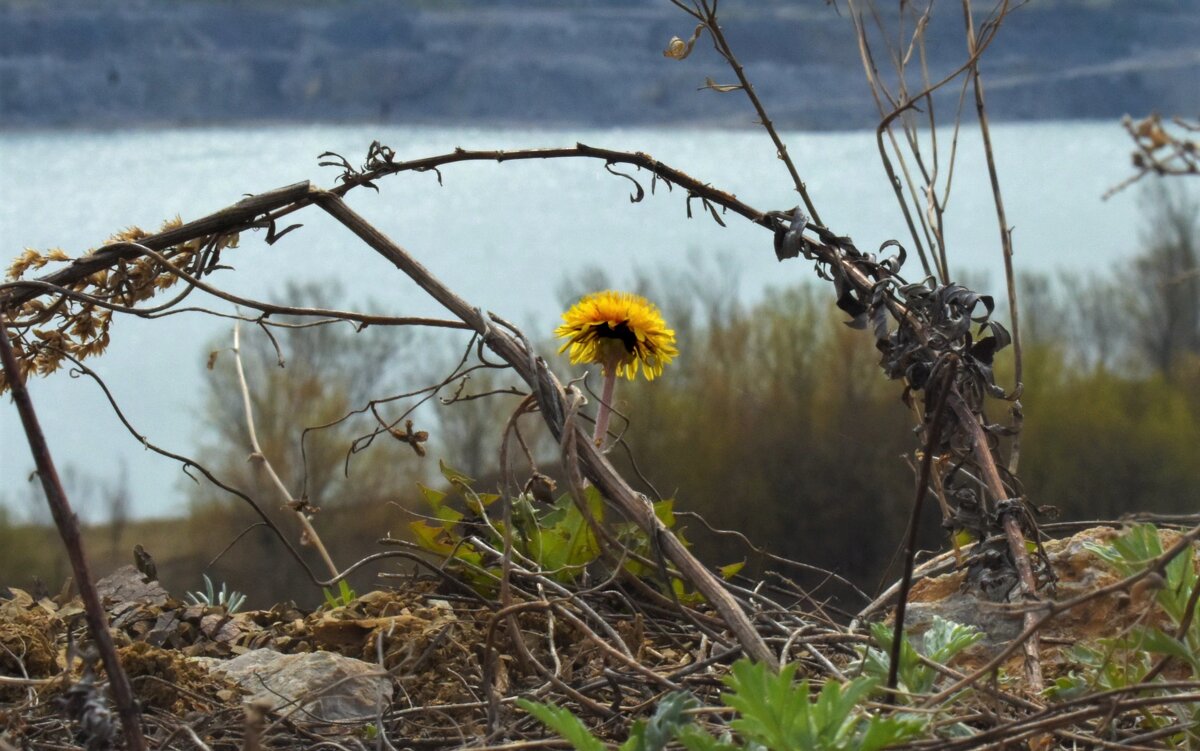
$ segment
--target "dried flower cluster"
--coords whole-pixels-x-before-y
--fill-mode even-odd
[[[173,286],[180,278],[175,268],[199,277],[214,267],[221,249],[238,246],[238,235],[232,234],[197,239],[164,250],[160,255],[169,265],[149,254],[130,260],[121,260],[53,293],[34,298],[5,313],[8,318],[7,326],[23,379],[32,373],[45,376],[58,370],[67,356],[82,359],[100,354],[108,347],[113,311],[136,312],[134,306]],[[42,252],[28,247],[8,267],[6,282],[20,284],[30,271],[39,271],[54,263],[70,263],[76,261],[59,247]],[[143,240],[151,235],[139,227],[131,226],[108,238],[103,248],[90,250],[86,256],[109,251]],[[177,216],[164,222],[160,231],[172,230],[182,225],[181,217]],[[6,376],[0,372],[0,393],[8,388]]]

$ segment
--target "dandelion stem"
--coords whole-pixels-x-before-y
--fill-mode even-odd
[[[611,411],[611,406],[617,378],[617,367],[614,363],[603,366],[603,386],[595,425],[594,442],[597,447],[603,448],[606,438]]]

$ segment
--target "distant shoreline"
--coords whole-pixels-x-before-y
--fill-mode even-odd
[[[473,0],[456,8],[425,0],[358,0],[352,3],[207,2],[200,0],[157,3],[140,0],[0,2],[0,130],[76,128],[114,130],[303,124],[456,127],[468,125],[498,129],[647,127],[722,130],[752,129],[755,116],[742,95],[702,90],[706,79],[729,84],[730,68],[709,45],[698,45],[685,62],[666,59],[661,52],[672,37],[690,33],[686,17],[664,0],[628,0],[482,3]],[[1192,116],[1200,107],[1199,2],[1118,2],[1105,4],[1035,3],[1012,12],[981,63],[990,117],[998,122],[1116,119],[1127,113],[1139,118],[1153,111]],[[864,74],[852,23],[827,6],[757,1],[731,5],[724,20],[727,34],[774,121],[783,129],[813,132],[849,132],[873,128],[880,118]],[[960,14],[948,11],[931,16],[924,60],[934,81],[959,69],[965,55]],[[934,96],[939,122],[947,122],[959,106],[957,83]]]
[[[305,120],[263,119],[201,122],[154,122],[131,125],[88,125],[82,124],[0,125],[0,136],[60,133],[90,133],[94,134],[178,131],[197,131],[248,129],[259,130],[338,127],[372,127],[407,128],[425,131],[450,130],[474,130],[496,132],[556,132],[575,130],[593,132],[620,131],[681,132],[754,132],[762,127],[749,121],[743,125],[713,122],[605,124],[601,125],[572,122],[536,122],[502,121],[491,122],[447,120],[439,121]],[[990,125],[1016,126],[1053,123],[1112,124],[1119,129],[1121,116],[1011,118],[989,115]],[[812,128],[792,127],[776,122],[781,132],[796,133],[829,134],[875,132],[873,127],[841,128]],[[939,130],[953,126],[952,121],[938,124]],[[970,129],[974,124],[973,119],[967,119],[963,126]],[[1141,117],[1146,113],[1125,113],[1134,117]]]

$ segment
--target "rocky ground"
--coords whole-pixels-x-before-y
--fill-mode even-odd
[[[404,579],[393,589],[372,592],[307,613],[286,602],[268,610],[231,612],[223,605],[180,600],[130,565],[98,582],[123,664],[134,685],[153,747],[168,748],[193,736],[208,749],[301,746],[323,739],[350,747],[373,745],[382,731],[394,746],[420,748],[523,741],[545,737],[546,730],[513,704],[519,695],[569,705],[604,737],[622,740],[632,719],[649,713],[669,690],[686,690],[707,706],[719,705],[720,680],[739,651],[705,606],[696,603],[672,614],[664,597],[642,599],[614,583],[548,597],[518,598],[506,605],[434,575]],[[6,589],[0,603],[0,749],[104,748],[115,732],[82,618],[82,604],[68,592],[38,599],[19,589]],[[1093,528],[1044,546],[1057,578],[1055,602],[1085,599],[1042,630],[1043,668],[1049,681],[1077,670],[1069,648],[1128,633],[1135,626],[1170,625],[1155,603],[1156,586],[1115,586],[1121,577],[1093,551],[1118,537],[1115,528]],[[1021,629],[1021,608],[973,595],[968,569],[937,573],[955,565],[953,552],[930,564],[913,592],[909,623],[913,636],[928,628],[936,615],[983,630],[984,638],[947,666],[947,677],[963,676],[1001,654]],[[781,591],[762,583],[756,624],[807,677],[855,674],[866,636],[792,600],[790,613],[773,612],[767,606]],[[1020,650],[1012,651],[993,690],[1021,707],[1046,700],[1022,688]],[[1163,531],[1164,548],[1181,538],[1177,532]],[[1172,667],[1167,678],[1179,676],[1183,663]],[[879,601],[878,614],[887,613],[886,598]],[[720,726],[719,711],[709,719]]]

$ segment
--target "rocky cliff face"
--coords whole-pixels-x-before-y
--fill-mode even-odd
[[[0,0],[0,127],[74,126],[99,127],[260,121],[366,121],[609,125],[746,124],[752,119],[741,96],[697,90],[707,75],[724,84],[732,76],[704,41],[684,64],[661,56],[669,37],[690,35],[688,19],[664,0],[517,2],[381,0],[322,2],[179,0],[167,3],[138,0]],[[1004,119],[1111,117],[1154,110],[1194,115],[1200,104],[1200,5],[1188,0],[1150,2],[1114,1],[1101,4],[1035,3],[1010,15],[984,62],[993,116]],[[788,127],[845,128],[872,126],[876,120],[847,12],[818,2],[784,3],[757,1],[728,5],[723,26],[777,120]],[[933,74],[949,72],[964,56],[960,19],[948,5],[931,30]]]

